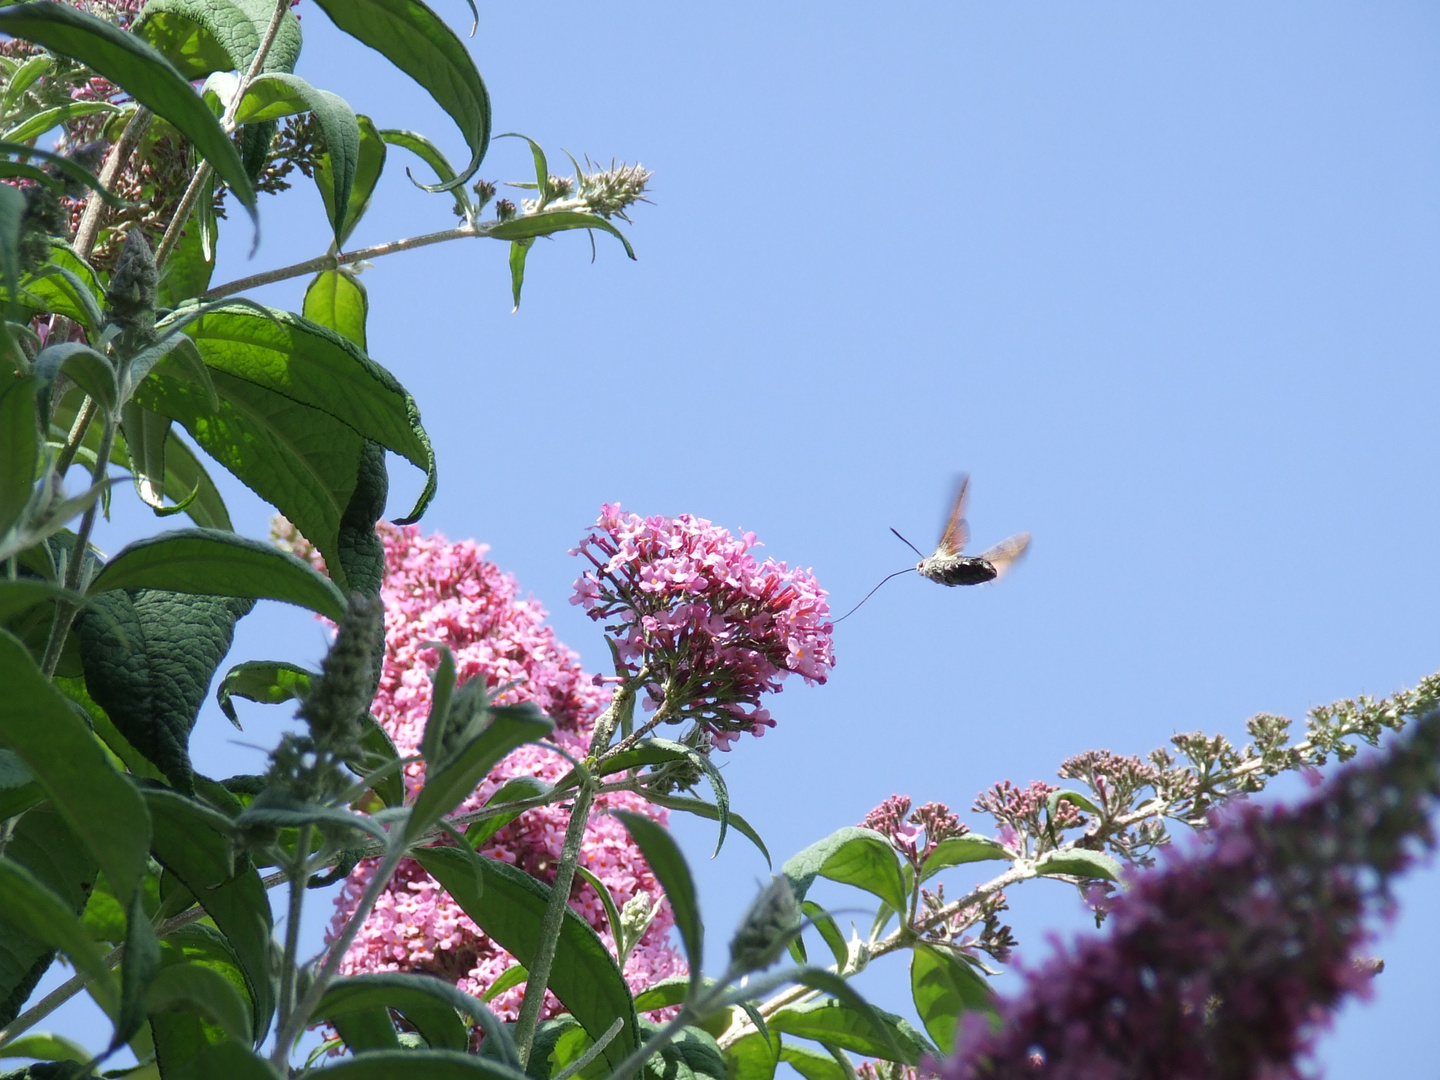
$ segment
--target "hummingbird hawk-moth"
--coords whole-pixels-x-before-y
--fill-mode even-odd
[[[974,557],[961,554],[970,537],[965,512],[969,475],[962,475],[953,508],[935,551],[931,556],[923,556],[915,568],[923,577],[946,586],[976,585],[997,579],[1025,552],[1030,540],[1029,533],[1017,533]]]
[[[922,558],[917,565],[887,576],[853,608],[834,622],[848,618],[890,579],[915,570],[929,580],[948,586],[977,585],[998,579],[1025,553],[1030,540],[1029,533],[1019,533],[974,556],[965,556],[962,551],[969,538],[969,530],[965,515],[965,507],[968,490],[968,475],[962,474],[953,507],[934,554],[926,556],[895,529],[890,530]]]

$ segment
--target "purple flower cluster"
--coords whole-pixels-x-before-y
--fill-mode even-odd
[[[810,573],[770,559],[760,562],[749,552],[757,545],[753,533],[736,539],[726,530],[691,516],[642,518],[607,503],[597,522],[572,553],[585,556],[593,566],[577,580],[571,603],[583,606],[593,619],[607,623],[623,674],[643,676],[649,704],[667,722],[696,721],[725,750],[743,731],[758,735],[775,722],[760,704],[761,694],[778,691],[788,674],[797,673],[809,683],[823,683],[834,663],[827,596]]]
[[[1343,769],[1314,796],[1293,808],[1246,805],[1217,818],[1196,849],[1183,856],[1168,850],[1160,868],[1136,876],[1126,893],[1112,901],[1108,934],[1073,945],[1027,977],[1026,992],[1003,1006],[997,1028],[979,1013],[966,1015],[957,1042],[959,1053],[944,1069],[945,1080],[1049,1077],[1076,1080],[1255,1078],[1286,1080],[1303,1076],[1303,1059],[1338,1004],[1348,995],[1365,992],[1373,968],[1357,962],[1357,949],[1369,939],[1365,916],[1389,913],[1389,881],[1412,862],[1418,844],[1434,843],[1428,816],[1440,794],[1440,713],[1430,713],[1385,753]]]
[[[382,595],[385,604],[386,646],[381,682],[372,710],[403,756],[417,753],[432,701],[432,677],[440,655],[429,643],[441,641],[453,651],[460,683],[482,678],[500,704],[531,700],[557,722],[552,743],[573,757],[584,757],[595,720],[609,694],[585,673],[574,653],[557,640],[537,602],[521,599],[514,579],[485,559],[485,546],[420,535],[419,526],[396,527],[382,522],[378,528],[385,550],[386,572]],[[416,862],[404,859],[340,964],[343,974],[423,970],[479,996],[516,961],[482,931]],[[660,911],[623,966],[626,979],[635,990],[687,969],[668,936],[674,919],[656,877],[619,820],[601,811],[589,819],[580,864],[600,878],[620,906],[644,892]],[[480,853],[517,866],[544,881],[553,880],[569,819],[568,809],[558,804],[530,810],[495,834]],[[566,758],[544,744],[524,746],[507,756],[458,808],[461,812],[480,808],[507,781],[523,774],[553,784],[570,768]],[[350,874],[339,893],[327,940],[333,941],[350,918],[375,869],[376,860],[365,860]],[[575,888],[571,904],[613,947],[614,933],[598,894],[586,883]],[[668,812],[627,791],[599,795],[597,809],[627,809],[665,822]],[[280,546],[318,563],[314,550],[283,519],[275,529]],[[499,994],[490,1004],[503,1019],[516,1016],[524,984]],[[424,784],[424,762],[406,766],[405,785],[412,794]],[[545,1016],[562,1010],[553,996],[547,994]]]

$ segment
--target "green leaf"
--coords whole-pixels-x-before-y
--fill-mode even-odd
[[[171,932],[162,943],[162,968],[146,997],[150,1028],[160,1072],[167,1077],[181,1071],[194,1059],[205,1054],[211,1046],[231,1041],[226,1029],[238,1032],[248,1047],[253,1011],[246,980],[232,948],[215,928],[204,923],[195,923]],[[188,1002],[184,998],[187,987],[198,996]],[[177,891],[188,896],[182,885]]]
[[[90,189],[107,205],[117,209],[132,208],[134,204],[128,203],[105,190],[95,175],[64,155],[47,151],[22,143],[0,140],[0,153],[23,155],[32,159],[44,161],[69,180]],[[51,237],[52,246],[68,246],[58,239]],[[52,184],[56,183],[53,177],[46,177]]]
[[[442,184],[447,184],[456,178],[455,171],[441,150],[427,138],[417,133],[400,129],[383,129],[378,132],[384,142],[410,150],[431,166]],[[471,214],[471,204],[465,189],[455,185],[450,191],[456,202],[457,215],[467,220]],[[407,167],[407,176],[418,186],[425,187],[414,180]]]
[[[182,963],[163,968],[149,986],[145,998],[147,1012],[159,1013],[172,1009],[186,1009],[196,1011],[223,1030],[228,1037],[239,1043],[249,1044],[252,1040],[251,1029],[252,1008],[231,981],[211,967],[196,963]]]
[[[16,301],[20,276],[19,245],[25,216],[27,201],[23,193],[11,184],[0,185],[0,282],[8,299],[8,314],[13,318],[18,318]]]
[[[1051,851],[1043,856],[1035,863],[1036,872],[1041,875],[1068,875],[1081,878],[1120,881],[1121,865],[1114,858],[1101,852],[1078,848]]]
[[[636,256],[628,240],[621,231],[608,220],[594,213],[584,211],[556,209],[539,211],[518,216],[507,221],[489,226],[484,233],[488,237],[502,240],[523,241],[577,229],[598,229],[614,236],[621,241],[629,258],[634,260]]]
[[[869,1014],[835,998],[824,998],[814,1002],[784,1007],[768,1019],[771,1030],[826,1043],[869,1056],[917,1065],[926,1052],[926,1045],[902,1018],[879,1010],[871,1009]]]
[[[0,537],[18,523],[34,489],[41,437],[37,408],[37,394],[44,381],[34,376],[25,376],[18,379],[8,380],[0,394]]]
[[[553,723],[529,703],[514,706],[504,706],[493,709],[491,723],[462,750],[428,777],[416,800],[406,831],[407,842],[415,842],[437,821],[452,810],[471,793],[479,782],[500,760],[521,745],[541,739],[553,731]]]
[[[359,135],[358,151],[354,164],[352,185],[343,220],[338,215],[337,188],[341,186],[335,170],[344,164],[344,158],[332,160],[330,153],[322,154],[315,160],[314,178],[330,219],[337,223],[336,249],[343,247],[368,207],[384,166],[386,157],[386,144],[372,120],[367,116],[357,115]],[[364,348],[363,336],[351,339]],[[317,320],[336,329],[342,329],[322,320]]]
[[[179,238],[162,268],[157,299],[160,308],[174,308],[203,294],[208,288],[215,268],[217,229],[214,213],[214,191],[216,182],[213,173],[196,202],[194,216],[186,220]],[[251,132],[254,128],[246,127],[241,133]],[[247,163],[247,173],[256,176]]]
[[[674,913],[675,924],[680,933],[690,971],[693,991],[699,992],[704,953],[703,926],[693,880],[682,853],[668,831],[651,818],[641,814],[618,809],[610,812],[624,825],[639,848],[663,889]],[[613,928],[618,942],[620,930],[617,926]]]
[[[311,1019],[334,1022],[347,1014],[375,1008],[392,1009],[402,1014],[433,1048],[463,1051],[469,1046],[469,1030],[458,1014],[467,1015],[486,1030],[487,1051],[518,1070],[519,1059],[507,1032],[503,1032],[499,1021],[482,1002],[437,977],[422,974],[379,973],[337,979],[326,992]]]
[[[0,697],[0,743],[17,753],[40,781],[63,816],[105,870],[122,902],[128,903],[146,865],[150,838],[150,818],[138,793],[112,766],[87,726],[74,712],[63,695],[47,681],[22,643],[11,634],[0,629],[0,683],[6,690]]]
[[[295,828],[305,825],[323,825],[366,832],[383,843],[387,838],[383,828],[369,818],[339,807],[294,799],[276,789],[266,789],[236,818],[235,825],[241,829],[262,826],[278,829]]]
[[[970,965],[943,949],[922,943],[914,945],[910,972],[912,995],[917,1012],[931,1037],[946,1056],[953,1054],[959,1018],[966,1011],[982,1010],[993,1016],[997,1014],[993,991],[986,980]]]
[[[482,998],[487,1003],[513,987],[524,984],[528,981],[528,970],[521,964],[512,964],[487,988]]]
[[[117,1009],[119,998],[112,972],[106,964],[104,950],[91,939],[80,917],[63,897],[53,891],[26,868],[7,856],[0,856],[0,907],[6,918],[28,936],[64,952],[76,969],[91,976],[91,992],[112,1017]]]
[[[830,913],[816,903],[806,900],[801,905],[803,914],[815,928],[829,948],[836,962],[837,970],[844,970],[849,958],[849,949],[846,941]]]
[[[257,1038],[263,1037],[274,1009],[274,990],[270,976],[271,914],[265,887],[253,865],[235,871],[234,849],[230,836],[231,824],[205,805],[172,792],[151,789],[145,793],[155,824],[153,847],[157,860],[191,892],[227,941],[246,980],[246,988],[254,1006],[254,1029]]]
[[[249,661],[233,666],[224,676],[216,690],[217,703],[224,714],[237,728],[241,727],[232,699],[237,697],[263,704],[276,704],[303,698],[315,673],[295,665],[276,661]]]
[[[283,1080],[266,1061],[246,1047],[233,1041],[227,1039],[208,1045],[200,1045],[189,1059],[167,1067],[164,1057],[157,1052],[159,1071],[165,1080]]]
[[[221,596],[192,595],[151,589],[102,592],[75,619],[87,691],[127,742],[157,767],[176,788],[188,793],[194,789],[187,742],[215,671],[231,646],[235,623],[253,607],[252,601]]]
[[[453,848],[429,848],[413,851],[413,857],[432,875],[486,934],[528,968],[534,957],[550,889],[524,872],[499,861],[465,854]],[[637,1044],[636,1018],[630,992],[611,953],[584,919],[567,906],[548,987],[594,1039],[602,1036],[617,1017],[624,1018],[626,1026],[605,1049],[605,1057],[613,1069]],[[478,865],[483,885],[477,889],[474,871]]]
[[[924,881],[946,868],[976,861],[1009,860],[1013,857],[1000,843],[988,837],[972,834],[948,838],[939,842],[926,859],[921,869],[920,880]]]
[[[230,306],[209,313],[190,327],[222,402],[215,409],[202,389],[157,369],[137,391],[137,402],[180,422],[202,447],[263,498],[275,505],[319,550],[338,584],[347,585],[338,553],[340,526],[360,479],[364,438],[370,438],[426,469],[427,485],[407,522],[422,514],[434,490],[434,458],[412,398],[382,369],[338,334],[297,316],[274,312],[277,324],[246,308]]]
[[[377,782],[370,779],[370,775],[380,768],[399,760],[399,754],[389,735],[372,715],[367,714],[361,721],[362,733],[359,740],[361,753],[345,759],[347,765],[356,775],[369,780],[375,793],[387,807],[398,807],[404,805],[405,791],[402,772],[397,766]]]
[[[647,1063],[644,1074],[647,1080],[727,1080],[728,1075],[726,1059],[714,1037],[698,1027],[686,1026]],[[659,1025],[647,1020],[641,1019],[642,1037],[648,1037],[659,1030]]]
[[[337,331],[362,349],[366,348],[366,321],[368,313],[367,291],[355,275],[342,269],[319,272],[306,289],[303,308],[304,317],[318,324]]]
[[[3,140],[14,142],[22,142],[35,138],[71,120],[98,113],[114,113],[120,111],[119,106],[103,101],[73,101],[68,104],[52,107],[35,114],[16,126],[3,133]]]
[[[487,150],[491,131],[491,112],[488,91],[465,45],[429,7],[417,0],[315,0],[318,5],[339,28],[379,52],[426,90],[456,123],[472,153],[471,161],[458,177],[426,190],[448,190],[466,181],[477,170]]]
[[[414,1076],[429,1080],[527,1080],[525,1074],[492,1058],[449,1050],[404,1050],[376,1051],[345,1059],[325,1069],[327,1080],[394,1080],[398,1076]]]
[[[52,390],[58,377],[62,374],[67,376],[108,411],[115,408],[119,393],[115,370],[109,357],[81,342],[66,342],[46,347],[36,357],[35,372],[44,382],[47,394]]]
[[[453,653],[448,646],[437,642],[433,646],[440,658],[432,680],[432,699],[421,741],[420,754],[427,764],[427,768],[440,768],[443,742],[450,715],[450,709],[456,686],[457,676]]]
[[[530,799],[547,793],[552,789],[550,785],[531,776],[523,775],[507,781],[490,796],[485,805],[487,809],[496,808],[506,803]],[[524,810],[514,810],[476,821],[467,828],[465,835],[472,848],[478,849],[501,829],[520,816]]]
[[[385,548],[377,533],[376,526],[384,512],[388,494],[388,475],[384,447],[368,438],[361,443],[355,486],[341,516],[337,536],[336,561],[349,588],[368,596],[378,596],[385,576]],[[381,642],[375,657],[373,694],[377,688],[384,650]]]
[[[29,1058],[45,1061],[71,1061],[83,1064],[90,1061],[93,1056],[86,1048],[62,1036],[46,1033],[33,1033],[19,1038],[0,1046],[0,1057]]]
[[[132,29],[168,58],[189,80],[199,80],[216,71],[248,71],[266,32],[274,10],[272,0],[147,0]],[[265,72],[292,71],[301,49],[300,25],[293,13],[287,10],[261,70]]]
[[[145,894],[137,889],[128,911],[124,953],[121,964],[121,994],[115,1029],[109,1048],[113,1051],[136,1035],[146,1021],[146,994],[160,966],[161,949],[145,905]]]
[[[853,1080],[854,1074],[843,1066],[833,1055],[802,1044],[791,1043],[783,1046],[780,1055],[781,1060],[789,1064],[806,1080]]]
[[[125,404],[121,411],[121,425],[130,460],[129,464],[138,497],[159,516],[167,516],[183,510],[183,505],[167,507],[164,500],[165,462],[165,449],[172,422],[166,418],[137,406],[132,403]],[[196,495],[198,491],[187,497],[186,503]]]
[[[308,111],[314,116],[323,133],[326,150],[322,157],[327,176],[320,184],[323,196],[328,188],[331,197],[326,202],[337,249],[343,242],[342,230],[346,222],[360,152],[361,132],[357,118],[347,102],[337,94],[316,88],[298,76],[286,73],[260,75],[249,84],[234,118],[242,124],[261,122]]]
[[[87,287],[84,280],[70,270],[53,262],[43,266],[22,280],[21,287],[27,297],[40,303],[44,309],[66,315],[82,325],[93,338],[97,338],[104,323],[103,314],[96,297]],[[52,259],[56,250],[52,245]]]
[[[15,824],[4,854],[26,869],[63,901],[69,911],[79,915],[87,906],[87,896],[95,885],[98,865],[93,855],[82,845],[54,807],[48,804],[33,807]],[[9,1024],[18,1014],[35,984],[49,967],[54,954],[51,943],[28,935],[0,909],[0,1024]]]
[[[640,766],[661,764],[677,761],[684,761],[701,771],[709,782],[715,795],[717,815],[720,826],[715,855],[721,850],[728,826],[729,810],[728,790],[720,773],[708,756],[680,742],[661,738],[650,738],[639,741],[635,747],[603,760],[600,766],[601,775],[609,775]]]
[[[164,533],[129,544],[110,560],[91,584],[90,595],[118,589],[153,589],[213,596],[277,600],[301,606],[339,622],[346,610],[346,600],[336,585],[303,561],[268,544],[219,530],[189,529]]]
[[[781,871],[790,879],[797,900],[802,900],[816,876],[855,886],[876,895],[894,910],[905,911],[907,892],[898,857],[887,839],[874,830],[847,826],[800,852],[785,863]]]
[[[532,239],[512,242],[508,260],[511,278],[513,306],[512,311],[518,311],[523,285],[527,255],[534,241]]]
[[[781,1040],[776,1036],[766,1037],[757,1031],[738,1040],[726,1048],[724,1052],[729,1080],[770,1080],[774,1076],[781,1049]]]
[[[166,58],[135,35],[127,33],[107,21],[63,5],[32,1],[0,10],[0,32],[25,39],[82,62],[131,94],[134,98],[180,130],[227,183],[253,217],[255,213],[255,193],[234,146],[213,115],[182,74]]]
[[[720,811],[716,806],[699,799],[675,795],[664,795],[648,789],[643,792],[644,798],[649,802],[675,810],[689,813],[715,821],[719,821],[721,816]],[[767,867],[773,864],[767,848],[759,834],[747,820],[733,810],[726,810],[725,821],[753,843],[767,861]]]
[[[44,798],[44,791],[30,770],[18,756],[9,750],[0,750],[0,821],[22,814]],[[0,1002],[4,997],[3,984],[0,984]]]

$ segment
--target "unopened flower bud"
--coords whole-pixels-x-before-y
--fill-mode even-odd
[[[298,713],[309,724],[316,744],[343,749],[359,735],[359,716],[367,710],[375,687],[375,672],[384,637],[383,606],[379,598],[352,593],[345,617],[338,623],[335,641],[323,662],[321,676],[312,682]]]
[[[153,329],[158,286],[158,273],[150,247],[139,228],[134,226],[128,232],[121,252],[117,259],[107,294],[107,320],[123,328],[146,331]]]
[[[627,940],[639,940],[653,919],[652,900],[649,894],[639,890],[621,909],[620,918],[622,931]]]
[[[495,205],[496,215],[499,221],[507,221],[515,217],[517,212],[517,208],[514,202],[508,199],[499,199]]]
[[[762,970],[777,962],[800,927],[800,913],[789,879],[782,875],[774,878],[751,905],[731,943],[731,969],[734,974]]]

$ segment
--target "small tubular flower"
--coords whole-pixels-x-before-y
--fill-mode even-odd
[[[793,672],[812,684],[824,683],[834,663],[827,596],[811,573],[770,559],[760,562],[751,552],[757,542],[750,532],[738,538],[705,520],[689,516],[641,518],[609,503],[573,553],[584,556],[592,565],[576,582],[572,601],[605,625],[617,657],[617,675],[641,678],[656,719],[674,723],[692,721],[724,750],[744,731],[757,735],[775,722],[760,702],[762,694],[779,691],[785,678]]]

